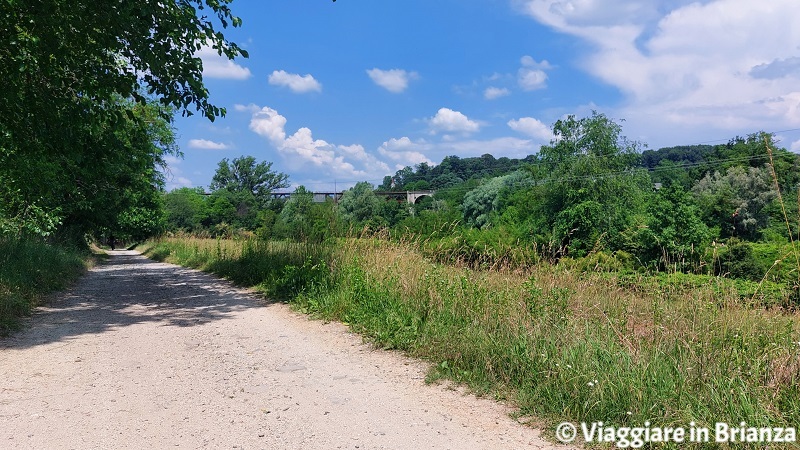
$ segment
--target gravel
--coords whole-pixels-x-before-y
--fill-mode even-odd
[[[149,260],[133,251],[113,251],[109,260],[91,270],[77,285],[37,310],[23,331],[0,341],[0,448],[214,448],[395,449],[566,448],[546,442],[535,428],[519,424],[508,416],[509,410],[499,403],[465,394],[462,390],[424,383],[425,364],[397,353],[373,349],[341,324],[310,320],[281,303],[269,303],[225,281],[200,272]]]

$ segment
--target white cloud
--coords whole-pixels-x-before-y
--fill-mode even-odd
[[[354,168],[351,164],[344,162],[343,158],[337,158],[335,154],[333,146],[324,140],[318,140],[313,138],[311,130],[305,126],[296,131],[293,135],[287,137],[280,149],[285,152],[296,154],[305,162],[309,162],[318,167],[329,166],[336,164],[342,169],[353,172]]]
[[[209,78],[243,80],[247,79],[252,75],[249,69],[233,62],[223,55],[219,55],[217,51],[209,47],[204,47],[196,52],[196,56],[201,57],[203,64],[203,76]]]
[[[493,100],[502,97],[510,95],[511,91],[506,88],[500,88],[491,86],[484,90],[484,98],[488,100]]]
[[[466,140],[440,144],[439,152],[442,160],[447,154],[457,154],[460,156],[480,156],[487,153],[491,154],[495,157],[523,158],[528,155],[538,153],[540,145],[535,143],[530,140],[511,137],[502,137],[498,138],[485,140]]]
[[[477,132],[481,127],[480,123],[472,120],[462,113],[448,108],[441,108],[434,117],[428,119],[433,133],[440,132],[459,132],[467,134]]]
[[[235,104],[234,106],[234,110],[238,112],[248,112],[252,114],[258,112],[261,108],[257,105],[251,103],[247,105],[239,104]]]
[[[554,136],[550,128],[542,122],[537,119],[530,117],[523,117],[519,119],[510,120],[507,124],[513,130],[545,142],[549,142]]]
[[[420,163],[425,162],[429,164],[435,163],[422,152],[431,150],[433,146],[424,140],[417,141],[413,141],[407,137],[403,137],[398,139],[392,138],[385,142],[379,147],[378,152],[384,156],[395,162],[395,169],[399,170],[407,166],[413,166]]]
[[[268,138],[276,147],[280,147],[283,143],[286,137],[284,128],[286,124],[286,118],[273,109],[268,107],[264,107],[252,115],[249,127],[255,133]]]
[[[188,141],[188,147],[197,149],[218,150],[223,150],[231,148],[229,145],[222,143],[215,142],[210,140],[202,139],[192,139]]]
[[[521,58],[522,67],[518,70],[518,83],[521,88],[526,91],[531,91],[545,88],[548,76],[545,70],[549,70],[553,67],[545,60],[541,62],[537,62],[531,57],[526,55]]]
[[[306,172],[310,170],[314,171],[315,176],[324,175],[331,179],[348,180],[362,180],[379,178],[389,173],[388,165],[365,151],[361,145],[335,145],[323,140],[314,138],[311,130],[306,127],[299,128],[294,134],[288,136],[285,127],[287,122],[286,118],[270,107],[264,107],[253,114],[250,124],[250,129],[257,134],[267,138],[270,142],[285,158],[289,166],[294,170]]]
[[[375,84],[393,93],[400,93],[406,90],[410,81],[418,79],[419,75],[415,72],[410,72],[400,69],[383,70],[376,68],[365,71]]]
[[[790,146],[790,151],[796,153],[800,153],[800,140],[796,140],[798,141],[794,141]]]
[[[388,165],[371,154],[366,152],[363,146],[357,144],[348,146],[340,145],[336,148],[345,156],[355,160],[360,161],[367,167],[371,167],[386,173],[390,170]]]
[[[269,84],[279,86],[287,87],[295,93],[320,92],[322,91],[322,86],[312,75],[308,74],[302,76],[298,74],[292,74],[282,70],[275,70],[269,77]]]
[[[380,146],[378,151],[381,155],[394,162],[396,170],[401,169],[406,166],[413,166],[422,162],[434,165],[449,155],[457,155],[461,157],[474,157],[489,153],[496,157],[523,158],[528,155],[537,153],[541,145],[529,139],[521,139],[513,137],[503,137],[485,140],[472,139],[460,140],[455,139],[438,142],[427,141],[423,139],[413,140],[407,137],[389,139]]]
[[[690,136],[719,138],[763,129],[790,128],[800,125],[800,47],[800,29],[794,25],[800,20],[800,3],[795,0],[771,0],[765,3],[746,0],[674,0],[654,2],[639,2],[584,0],[514,0],[525,13],[558,31],[576,36],[591,44],[592,52],[580,63],[588,72],[611,86],[617,87],[624,96],[624,104],[613,115],[627,119],[626,128],[633,127],[646,138],[662,140],[659,144],[676,145],[675,137],[685,141]],[[675,134],[676,126],[682,133]]]

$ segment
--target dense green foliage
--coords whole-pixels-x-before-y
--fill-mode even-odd
[[[160,230],[163,177],[158,169],[164,167],[166,155],[177,155],[171,122],[174,111],[192,114],[194,109],[212,120],[225,111],[211,104],[202,79],[202,60],[195,54],[205,45],[230,58],[245,53],[235,44],[227,41],[217,29],[241,24],[228,7],[230,0],[136,1],[117,0],[98,4],[84,0],[3,0],[0,4],[0,77],[4,81],[0,96],[0,234],[47,236],[57,235],[82,238],[83,234],[103,235],[113,233],[138,240]]]

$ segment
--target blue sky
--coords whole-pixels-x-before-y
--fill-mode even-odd
[[[246,49],[251,57],[230,62],[205,49],[199,52],[204,62],[204,78],[214,103],[227,109],[228,115],[212,123],[200,117],[177,118],[175,126],[184,159],[169,158],[168,189],[184,186],[208,186],[220,159],[251,155],[288,174],[294,187],[301,184],[316,191],[346,188],[358,181],[379,182],[403,166],[439,162],[447,155],[524,157],[550,141],[551,124],[568,113],[586,117],[594,109],[622,122],[624,134],[653,148],[700,143],[725,143],[729,138],[762,130],[777,133],[782,146],[800,153],[800,92],[800,3],[796,0],[655,0],[635,2],[616,0],[337,0],[235,0],[231,6],[244,25],[225,34]]]

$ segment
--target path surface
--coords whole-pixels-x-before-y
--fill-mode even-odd
[[[439,386],[424,385],[424,365],[391,352],[373,350],[339,324],[311,321],[281,304],[267,304],[228,283],[200,272],[151,261],[131,251],[116,251],[108,262],[93,269],[78,285],[35,314],[24,331],[0,341],[0,448],[202,448],[329,449],[333,448],[394,449],[562,448],[546,443],[534,429],[515,423],[501,405]]]

